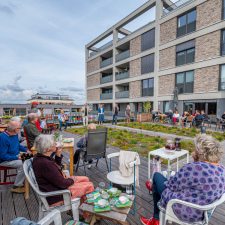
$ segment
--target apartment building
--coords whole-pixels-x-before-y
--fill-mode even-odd
[[[112,106],[116,103],[120,106],[121,114],[124,114],[127,103],[130,104],[132,112],[138,113],[143,111],[143,102],[148,101],[152,102],[152,109],[167,112],[174,107],[173,99],[175,87],[178,87],[178,109],[181,115],[185,110],[194,112],[197,109],[201,110],[203,109],[214,119],[221,116],[225,110],[225,0],[181,0],[174,3],[168,0],[150,0],[123,19],[85,46],[86,58],[86,90],[87,102],[93,105],[93,109],[97,110],[99,104],[104,104],[106,114],[112,110]],[[150,22],[146,21],[146,25],[133,32],[131,32],[123,28],[127,24],[149,10],[154,7],[156,12],[155,20]],[[113,33],[113,40],[99,48],[94,46]],[[118,33],[126,35],[121,39],[118,38]]]

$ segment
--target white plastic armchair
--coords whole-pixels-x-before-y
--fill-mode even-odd
[[[54,225],[62,225],[61,214],[59,210],[55,209],[40,221],[37,223],[40,225],[48,225],[52,224],[53,221],[54,223]]]
[[[173,204],[180,204],[193,208],[203,211],[204,211],[204,215],[203,220],[192,224],[199,225],[208,225],[209,221],[210,218],[217,206],[225,202],[225,194],[223,194],[220,199],[219,199],[208,205],[206,205],[202,206],[191,203],[184,201],[176,199],[171,199],[168,203],[166,209],[161,206],[160,202],[159,201],[157,205],[160,210],[160,225],[166,225],[166,222],[169,221],[177,223],[181,225],[190,225],[190,223],[183,222],[175,215],[173,210],[172,208]]]
[[[33,158],[25,161],[23,166],[25,175],[29,183],[37,194],[39,198],[39,221],[51,212],[56,208],[61,212],[67,211],[68,210],[72,210],[73,215],[73,219],[79,221],[79,213],[78,208],[80,204],[80,198],[71,199],[71,194],[69,190],[63,190],[51,192],[41,192],[39,189],[35,176],[32,165]],[[52,196],[56,196],[59,195],[63,195],[63,198],[64,204],[59,206],[54,207],[50,207],[46,199],[48,197]]]

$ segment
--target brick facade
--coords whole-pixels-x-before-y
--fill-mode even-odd
[[[96,86],[96,85],[100,85],[100,81],[101,75],[100,73],[97,73],[90,76],[87,76],[87,87]]]
[[[129,98],[137,98],[142,96],[142,83],[139,79],[138,81],[130,82],[129,85]]]
[[[100,69],[100,62],[102,61],[101,58],[102,57],[98,57],[88,62],[87,63],[87,73],[89,73],[97,70]]]
[[[203,92],[218,91],[219,75],[219,65],[214,66],[197,69],[194,72],[194,93]]]
[[[100,100],[101,89],[99,88],[95,89],[87,90],[87,101],[96,101]]]
[[[131,61],[130,64],[129,68],[130,70],[130,77],[134,77],[135,76],[141,75],[141,58],[138,58],[138,59]]]
[[[175,86],[175,74],[169,74],[171,75],[159,76],[158,81],[158,95],[169,95],[173,94]]]
[[[177,17],[174,18],[160,25],[160,44],[162,44],[172,40],[176,39],[177,27]]]
[[[142,46],[142,37],[141,35],[135,38],[130,41],[130,56],[131,56],[141,53],[142,49],[141,50]]]
[[[171,46],[173,47],[170,47],[166,49],[161,50],[159,53],[159,69],[161,70],[169,68],[175,67],[176,61],[176,46]]]
[[[212,58],[218,56],[220,56],[220,33],[221,33],[218,29],[218,31],[213,32],[203,36],[196,38],[195,51],[195,59],[196,63],[198,61],[207,59]]]
[[[196,23],[196,30],[197,30],[210,25],[221,21],[221,20],[222,1],[223,0],[209,0],[197,6]]]

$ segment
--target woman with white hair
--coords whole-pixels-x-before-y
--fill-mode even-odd
[[[159,210],[157,206],[158,201],[160,201],[162,207],[165,208],[170,199],[177,199],[200,205],[206,205],[210,204],[221,197],[225,192],[225,167],[219,163],[223,154],[224,150],[221,144],[215,139],[205,134],[199,134],[195,139],[195,151],[191,154],[195,161],[187,164],[181,168],[179,172],[178,172],[168,180],[161,174],[156,172],[153,178],[153,189],[154,211],[154,215],[150,220],[143,217],[141,219],[142,224],[153,225],[159,225]],[[175,214],[181,221],[192,224],[201,221],[203,217],[203,211],[184,206],[181,204],[174,204],[172,208]]]
[[[73,199],[77,197],[81,197],[81,203],[83,203],[86,198],[86,194],[93,193],[94,189],[93,183],[89,181],[89,178],[84,176],[72,176],[67,178],[63,172],[60,167],[63,156],[61,154],[62,148],[57,148],[54,135],[42,134],[35,138],[35,146],[37,153],[33,160],[33,167],[36,179],[39,187],[41,191],[45,192],[49,192],[66,189],[69,189],[71,193],[71,198]],[[63,204],[63,195],[48,197],[47,200],[50,206],[54,207]],[[55,161],[51,156],[52,152],[56,152]]]

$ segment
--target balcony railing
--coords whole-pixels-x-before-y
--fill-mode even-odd
[[[109,58],[101,62],[100,63],[100,68],[102,68],[109,65],[113,63],[113,58],[111,58],[113,57]]]
[[[113,93],[104,93],[100,95],[100,100],[112,99]]]
[[[101,78],[100,79],[100,84],[109,83],[107,82],[112,82],[113,80],[113,75],[108,75],[108,76]]]
[[[116,99],[125,98],[129,98],[129,91],[124,91],[122,92],[118,92],[114,93],[117,95],[115,95]]]
[[[116,56],[116,62],[120,61],[129,57],[130,57],[130,50],[126,50],[128,51],[125,51],[117,55]]]
[[[163,10],[163,16],[164,16],[172,11],[177,9],[190,2],[194,1],[196,0],[178,0],[178,1],[173,4],[172,4],[167,8]]]
[[[116,80],[119,80],[129,78],[129,70],[122,73],[118,74],[116,74]]]
[[[95,51],[90,53],[90,57],[91,57],[106,49],[112,46],[113,45],[113,41],[111,41],[102,46],[98,48],[98,51]]]

